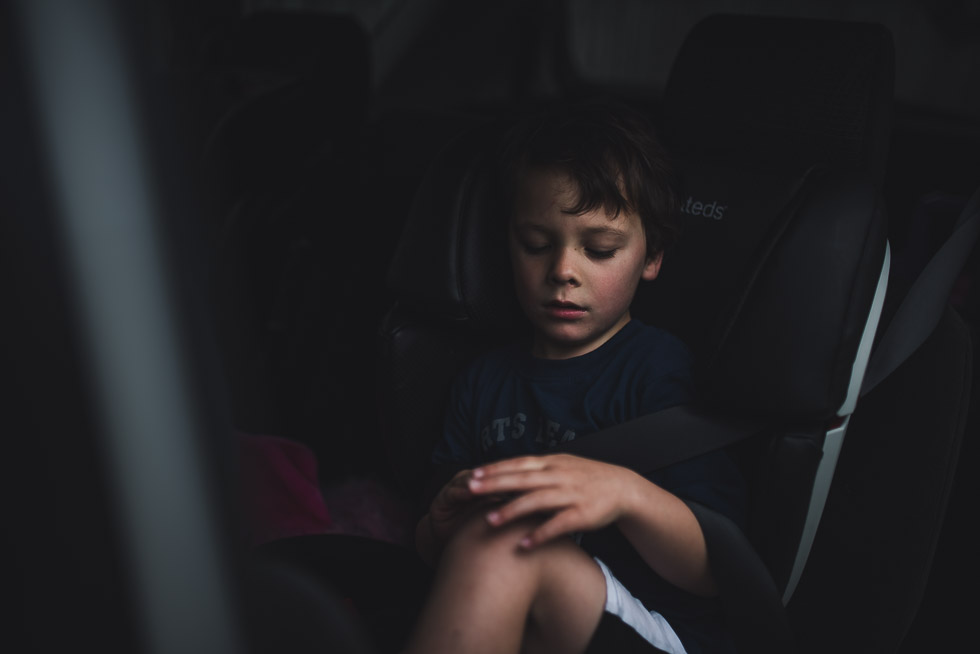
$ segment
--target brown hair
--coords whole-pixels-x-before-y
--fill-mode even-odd
[[[503,179],[509,207],[513,207],[518,187],[525,172],[530,169],[548,169],[561,171],[573,178],[579,191],[576,204],[566,209],[568,213],[579,214],[602,207],[617,217],[621,211],[636,212],[644,227],[648,256],[654,256],[669,247],[677,238],[679,231],[678,213],[679,203],[674,188],[674,172],[667,153],[657,138],[652,124],[638,111],[624,104],[604,99],[553,104],[538,110],[524,118],[510,132],[503,151]]]

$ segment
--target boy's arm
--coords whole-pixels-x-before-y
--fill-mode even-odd
[[[679,498],[626,468],[570,455],[523,456],[474,469],[468,486],[474,495],[508,492],[520,493],[515,499],[491,510],[486,516],[491,525],[502,525],[527,515],[544,512],[552,515],[527,535],[522,545],[530,548],[561,535],[584,530],[594,530],[615,523],[648,565],[669,582],[689,592],[704,596],[718,594],[708,564],[705,541],[699,525],[692,512]]]
[[[622,516],[617,522],[619,529],[647,563],[665,579],[691,593],[702,596],[715,596],[718,592],[710,570],[705,540],[699,524],[689,507],[676,496],[632,471],[623,469],[633,477],[630,494]]]

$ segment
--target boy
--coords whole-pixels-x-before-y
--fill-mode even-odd
[[[665,249],[675,237],[677,206],[664,153],[645,119],[620,106],[583,105],[540,115],[516,131],[505,159],[505,184],[511,197],[508,238],[515,292],[533,331],[530,343],[494,350],[467,367],[453,388],[443,440],[434,453],[434,463],[454,463],[465,468],[442,488],[417,526],[416,543],[422,557],[439,565],[433,589],[410,645],[410,652],[692,652],[732,650],[721,623],[703,537],[695,517],[679,495],[740,519],[743,491],[737,472],[724,453],[702,456],[645,477],[621,467],[569,455],[547,453],[556,443],[586,436],[590,432],[693,399],[689,355],[678,339],[631,320],[629,306],[639,282],[658,277]]]

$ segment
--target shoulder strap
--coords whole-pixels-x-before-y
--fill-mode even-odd
[[[765,430],[767,423],[727,418],[721,419],[708,415],[689,405],[679,405],[609,427],[587,437],[561,444],[556,450],[624,466],[640,472],[648,472],[734,443]],[[650,438],[650,434],[656,434],[658,438]]]
[[[887,327],[870,359],[861,390],[861,395],[866,394],[892,372],[920,346],[936,327],[946,305],[953,285],[973,249],[980,233],[980,187],[973,194],[962,211],[949,237],[927,264],[906,295]]]

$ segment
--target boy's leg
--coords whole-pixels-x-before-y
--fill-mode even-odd
[[[583,652],[601,618],[605,603],[606,584],[598,564],[569,539],[561,539],[526,552],[519,547],[519,541],[532,529],[533,521],[523,521],[502,528],[491,528],[480,512],[463,526],[443,552],[432,592],[421,617],[409,651],[429,653],[566,652]]]

